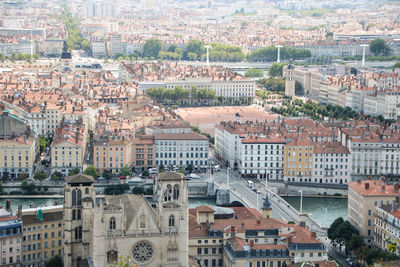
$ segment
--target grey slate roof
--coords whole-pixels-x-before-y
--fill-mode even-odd
[[[80,174],[76,174],[78,175],[74,175],[66,177],[66,182],[69,183],[93,183],[95,181],[93,177],[88,175]]]
[[[185,179],[185,175],[181,173],[173,172],[163,172],[159,174],[158,179],[161,180],[166,181],[181,180]]]

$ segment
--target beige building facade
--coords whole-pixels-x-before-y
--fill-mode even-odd
[[[348,219],[352,225],[356,227],[359,231],[361,236],[363,236],[367,245],[372,246],[374,237],[374,229],[375,213],[377,208],[383,205],[387,205],[398,199],[399,195],[398,188],[395,188],[394,185],[387,185],[384,181],[372,180],[366,180],[362,181],[359,179],[355,182],[349,182],[348,203]]]
[[[63,249],[63,208],[61,204],[60,206],[55,206],[40,208],[34,208],[22,210],[22,214],[21,218],[23,223],[22,258],[23,266],[38,267],[44,267],[47,261],[48,261],[53,257],[57,255],[62,257]],[[38,214],[38,210],[41,210],[43,219],[40,221]]]

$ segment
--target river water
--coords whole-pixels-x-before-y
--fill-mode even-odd
[[[346,220],[347,218],[347,198],[341,198],[319,197],[320,198],[312,197],[303,197],[303,213],[307,213],[311,214],[314,219],[322,226],[329,226],[336,218],[341,217]],[[300,211],[300,197],[283,197],[286,201],[299,211]]]
[[[313,218],[320,224],[324,226],[329,226],[336,218],[340,217],[347,218],[347,199],[341,198],[328,198],[330,197],[323,198],[303,197],[303,212],[306,213],[312,214]],[[21,198],[11,200],[11,205],[13,212],[17,211],[19,203],[23,205],[23,209],[29,208],[31,203],[38,207],[53,206],[57,200],[61,206],[63,203],[63,199],[49,198],[39,198],[37,199]],[[193,208],[202,205],[216,206],[215,199],[198,199],[194,198],[189,200],[189,208]],[[300,197],[282,197],[297,210],[300,210]],[[0,199],[0,206],[6,207],[5,206],[6,199]]]

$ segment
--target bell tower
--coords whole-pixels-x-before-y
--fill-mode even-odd
[[[158,175],[154,189],[154,197],[157,204],[160,215],[159,224],[162,232],[169,233],[168,243],[165,244],[166,250],[166,262],[180,266],[188,266],[188,192],[186,178],[182,173],[172,172],[163,172]]]
[[[82,266],[83,263],[89,256],[90,243],[93,226],[93,222],[91,210],[94,208],[96,199],[96,194],[93,186],[94,180],[92,176],[78,174],[66,178],[66,183],[64,189],[64,265],[73,267]]]
[[[268,197],[268,193],[266,193],[266,195],[265,199],[263,203],[262,210],[262,214],[263,218],[270,218],[271,216],[271,210],[272,212],[271,204]]]
[[[285,95],[292,97],[296,96],[295,95],[295,87],[294,70],[294,66],[291,64],[288,65],[284,67],[285,77]]]

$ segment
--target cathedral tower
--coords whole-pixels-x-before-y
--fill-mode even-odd
[[[89,257],[92,226],[91,212],[94,207],[96,199],[96,194],[93,186],[94,180],[92,176],[78,174],[66,178],[66,183],[64,189],[64,266],[70,266],[72,267],[83,266],[83,261]]]

